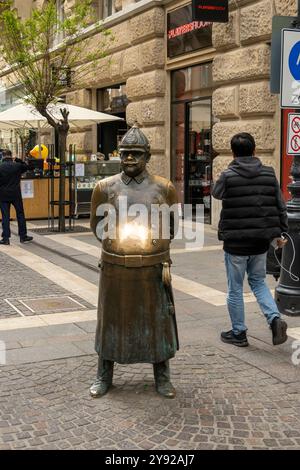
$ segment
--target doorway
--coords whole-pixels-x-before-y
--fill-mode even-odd
[[[190,102],[186,104],[186,120],[187,118],[185,137],[186,141],[185,164],[185,203],[193,205],[193,210],[196,206],[202,203],[204,207],[205,223],[211,224],[211,180],[212,170],[211,147],[211,99],[209,98]]]
[[[211,70],[211,63],[179,70],[172,73],[172,98],[171,119],[172,123],[171,134],[171,178],[176,188],[180,204],[191,204],[195,213],[196,205],[203,205],[204,209],[205,223],[211,224],[212,163],[214,154],[211,143],[212,127]]]

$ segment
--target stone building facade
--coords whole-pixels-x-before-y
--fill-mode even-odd
[[[211,98],[212,102],[212,147],[219,154],[213,161],[213,178],[217,177],[231,160],[230,139],[233,134],[240,131],[247,131],[253,134],[257,143],[257,153],[264,162],[275,167],[279,176],[280,172],[281,138],[281,116],[278,95],[271,95],[269,86],[272,19],[273,15],[294,16],[297,12],[297,0],[229,0],[229,24],[214,24],[212,28],[212,46],[187,53],[171,60],[167,56],[167,14],[191,2],[183,0],[111,0],[110,4],[106,3],[108,16],[103,19],[105,26],[111,30],[115,39],[110,45],[107,57],[98,61],[96,68],[91,65],[91,70],[85,78],[82,88],[69,93],[65,99],[70,103],[97,109],[97,90],[125,83],[128,102],[125,119],[130,126],[136,120],[150,140],[152,151],[151,170],[160,175],[172,177],[171,164],[172,143],[171,89],[174,71],[203,64],[211,64],[212,70]],[[79,152],[95,152],[97,148],[96,128],[87,128],[70,134],[69,141],[75,143]],[[21,14],[28,15],[29,6],[40,5],[46,0],[16,0],[16,4],[20,9]],[[216,226],[220,208],[217,201],[212,201],[212,224]],[[91,27],[89,33],[92,40],[89,47],[95,50],[101,38]],[[75,0],[60,0],[67,15]],[[94,1],[99,12],[103,11],[103,3],[110,0]]]
[[[151,164],[153,169],[161,174],[166,174],[167,170],[166,163],[164,156],[166,147],[165,132],[167,103],[165,98],[166,94],[165,51],[164,37],[165,33],[165,15],[163,7],[157,7],[155,1],[146,9],[142,7],[137,8],[138,4],[134,4],[135,9],[134,14],[124,19],[121,15],[114,21],[108,19],[106,23],[115,39],[109,46],[107,57],[99,60],[96,67],[91,68],[91,72],[85,77],[84,82],[85,89],[75,91],[67,95],[67,102],[84,106],[88,106],[92,98],[92,106],[95,106],[95,96],[93,96],[93,90],[109,87],[122,83],[126,83],[126,92],[129,103],[126,109],[126,120],[130,126],[136,119],[145,132],[151,144],[152,152]],[[85,131],[75,136],[71,134],[69,138],[76,144],[78,149],[83,148],[87,151],[92,151],[93,138],[90,131]],[[97,33],[93,38],[90,48],[96,48],[101,36]],[[130,5],[126,8],[130,11]]]

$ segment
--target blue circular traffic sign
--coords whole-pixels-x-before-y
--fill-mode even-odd
[[[300,41],[296,42],[298,43],[295,43],[291,50],[289,57],[289,66],[290,72],[296,81],[300,80]]]

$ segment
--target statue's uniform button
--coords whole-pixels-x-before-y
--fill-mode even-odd
[[[157,244],[157,240],[155,239],[153,239],[152,242],[153,245],[156,245]]]

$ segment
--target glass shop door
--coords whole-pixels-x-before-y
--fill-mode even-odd
[[[212,152],[211,139],[212,131],[211,98],[206,98],[186,103],[185,148],[185,203],[192,204],[193,208],[198,204],[204,204],[205,223],[211,224],[211,200],[212,178]]]

